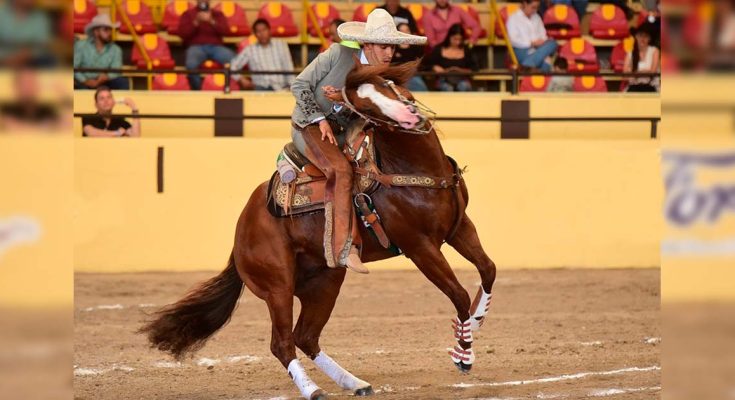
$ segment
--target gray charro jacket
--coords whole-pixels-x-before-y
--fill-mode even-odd
[[[324,96],[322,87],[330,85],[339,89],[344,86],[347,74],[354,68],[355,64],[354,56],[359,57],[360,50],[347,47],[335,43],[330,46],[328,50],[322,53],[307,66],[296,78],[291,86],[291,90],[296,100],[296,104],[292,116],[292,120],[295,125],[302,128],[314,122],[316,118],[325,117],[340,121],[350,112],[344,107],[337,114],[333,108],[333,103]]]

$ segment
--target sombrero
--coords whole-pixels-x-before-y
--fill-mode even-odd
[[[367,22],[346,22],[338,26],[338,35],[342,40],[355,41],[361,43],[369,43],[399,45],[403,44],[416,45],[421,45],[426,43],[427,37],[408,34],[398,31],[395,24],[394,19],[386,10],[377,8],[370,13],[367,18]]]

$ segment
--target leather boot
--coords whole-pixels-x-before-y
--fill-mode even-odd
[[[369,270],[365,267],[360,258],[358,249],[354,246],[352,246],[349,253],[347,257],[346,257],[341,260],[341,264],[347,268],[358,273],[364,274],[368,274]]]

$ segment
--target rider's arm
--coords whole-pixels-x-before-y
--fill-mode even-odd
[[[338,44],[333,44],[327,51],[322,53],[307,66],[294,80],[291,86],[291,90],[296,100],[296,105],[309,123],[315,123],[325,118],[324,114],[316,101],[314,91],[320,89],[315,87],[332,69],[338,62],[340,49]]]

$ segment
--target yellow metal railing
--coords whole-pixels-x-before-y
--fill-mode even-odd
[[[514,68],[518,68],[519,64],[517,57],[510,42],[507,31],[505,23],[500,15],[497,5],[496,0],[490,0],[491,14],[496,18],[505,39],[505,44],[507,48],[509,54]],[[495,37],[494,32],[494,25],[491,24],[489,28],[492,32],[490,35],[491,40],[490,45],[492,46]],[[491,16],[491,23],[493,22]]]
[[[323,34],[321,27],[318,22],[315,14],[310,5],[309,0],[303,0],[304,16],[311,22],[312,26],[314,26],[321,44],[321,48],[325,48],[327,44],[327,41]],[[308,41],[308,24],[304,21],[304,26],[302,40],[304,43]]]
[[[153,64],[151,59],[144,45],[131,22],[126,10],[122,5],[121,0],[113,0],[111,4],[111,19],[114,25],[117,19],[118,11],[121,18],[131,35],[135,46],[137,47],[144,59],[148,70],[152,70]],[[147,84],[148,90],[152,89],[153,74],[147,74]],[[113,29],[113,40],[116,39],[117,32]]]

